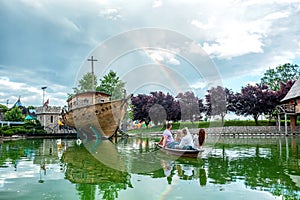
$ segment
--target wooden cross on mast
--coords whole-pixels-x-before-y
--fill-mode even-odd
[[[94,84],[94,61],[98,61],[98,60],[93,58],[93,57],[92,55],[90,59],[87,60],[90,61],[91,61],[92,73],[92,91],[95,91]]]

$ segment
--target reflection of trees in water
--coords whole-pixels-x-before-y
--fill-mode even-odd
[[[223,146],[222,153],[221,155],[213,155],[204,160],[208,166],[208,176],[213,184],[224,184],[236,181],[240,179],[245,181],[245,185],[252,189],[259,190],[268,191],[274,195],[278,196],[281,195],[288,197],[292,199],[298,199],[299,197],[300,188],[295,185],[288,174],[288,170],[285,162],[279,159],[279,154],[276,147],[275,148],[271,148],[271,152],[269,156],[260,155],[260,146],[253,147],[249,146],[243,150],[252,148],[255,148],[255,154],[250,156],[231,158],[228,156],[226,156],[226,150],[230,150],[232,148]]]
[[[67,149],[64,153],[62,157],[62,161],[66,164],[66,170],[65,175],[67,179],[76,184],[76,188],[78,192],[82,199],[95,199],[95,194],[98,188],[99,195],[102,195],[102,199],[114,199],[118,197],[118,192],[121,190],[125,190],[129,187],[132,187],[130,180],[130,175],[126,172],[119,171],[111,168],[103,164],[92,156],[83,146],[75,146]]]
[[[11,159],[14,165],[16,165],[18,160],[22,157],[29,157],[32,150],[33,151],[34,151],[38,149],[42,143],[42,140],[18,140],[14,141],[10,141],[0,144],[0,166],[2,166],[7,160]]]

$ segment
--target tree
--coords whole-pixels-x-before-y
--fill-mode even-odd
[[[0,104],[0,110],[4,112],[8,111],[9,110],[7,106]]]
[[[22,110],[20,108],[16,107],[13,108],[5,113],[4,118],[4,120],[9,121],[23,121],[25,120],[25,116],[22,114]]]
[[[280,104],[280,102],[287,94],[295,82],[295,80],[290,80],[285,83],[283,82],[280,83],[280,89],[276,91],[277,100],[277,104]]]
[[[79,82],[78,87],[73,88],[73,92],[76,94],[77,93],[89,91],[93,90],[92,89],[92,74],[93,73],[89,72],[88,73],[87,72]],[[94,75],[94,88],[96,88],[97,84],[97,77],[98,76]]]
[[[188,91],[184,93],[180,93],[175,97],[179,100],[181,112],[181,120],[188,120],[192,122],[194,121],[194,117],[196,119],[200,119],[200,108],[199,103],[202,103],[202,101],[199,101],[198,97],[195,96],[193,92],[189,91]]]
[[[27,109],[35,109],[35,107],[33,106],[28,106]]]
[[[222,124],[224,124],[224,118],[228,111],[232,111],[233,110],[232,103],[233,92],[230,90],[226,88],[220,87],[222,86],[216,86],[218,87],[213,87],[209,90],[206,92],[208,92],[206,96],[205,94],[206,104],[206,112],[208,116],[213,116],[220,115],[221,117]]]
[[[145,120],[149,119],[149,115],[147,109],[147,105],[150,98],[150,96],[143,94],[138,94],[137,96],[133,96],[131,99],[132,106],[132,110],[133,120]]]
[[[272,113],[272,112],[276,106],[276,100],[277,100],[275,91],[269,90],[267,86],[263,84],[259,84],[253,85],[248,84],[247,86],[243,87],[242,86],[241,93],[236,93],[234,96],[234,100],[231,102],[234,102],[233,106],[235,107],[235,113],[238,115],[242,115],[247,116],[252,115],[255,121],[255,124],[258,125],[258,117],[262,114],[268,114]]]
[[[166,96],[163,92],[159,91],[160,92],[155,91],[157,92],[151,92],[150,94],[152,95],[148,101],[147,108],[148,113],[152,113],[150,117],[154,124],[158,124],[158,122],[163,122],[166,120],[171,121],[169,120],[177,121],[180,113],[178,109],[179,107],[173,96],[168,93]]]
[[[169,94],[167,94],[167,95],[160,91],[161,92],[151,92],[150,95],[140,94],[131,98],[132,108],[133,120],[141,120],[146,122],[146,124],[150,122],[151,120],[156,126],[159,122],[163,122],[166,120],[178,121],[180,114],[180,109],[179,102],[175,100],[173,96]]]
[[[261,79],[261,83],[266,84],[271,90],[276,91],[280,89],[280,84],[281,82],[286,83],[290,80],[295,80],[299,77],[300,73],[300,68],[298,65],[294,64],[286,63],[286,64],[278,66],[274,69],[270,69],[265,72],[264,75]]]
[[[113,100],[115,99],[119,99],[124,97],[125,87],[125,82],[121,81],[119,77],[118,78],[117,73],[111,70],[108,74],[103,77],[103,79],[100,79],[100,85],[95,89],[98,91],[106,93],[111,95],[111,99]]]

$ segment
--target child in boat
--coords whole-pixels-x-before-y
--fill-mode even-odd
[[[176,145],[175,148],[186,149],[191,149],[189,150],[193,149],[193,138],[191,134],[188,129],[189,128],[185,128],[182,130],[183,136],[179,144],[180,145]]]
[[[182,130],[178,130],[175,137],[175,141],[179,143],[180,143],[181,140],[184,135],[183,134]]]

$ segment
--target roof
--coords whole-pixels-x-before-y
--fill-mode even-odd
[[[281,101],[282,102],[292,99],[294,99],[298,97],[300,97],[300,76],[293,85],[289,91],[286,95]]]
[[[20,96],[19,98],[16,103],[15,103],[13,107],[22,107],[22,104],[20,100]]]
[[[85,91],[87,92],[83,92],[75,94],[68,99],[67,102],[72,101],[70,100],[76,97],[88,96],[99,95],[109,97],[112,95],[103,92],[97,91]]]

